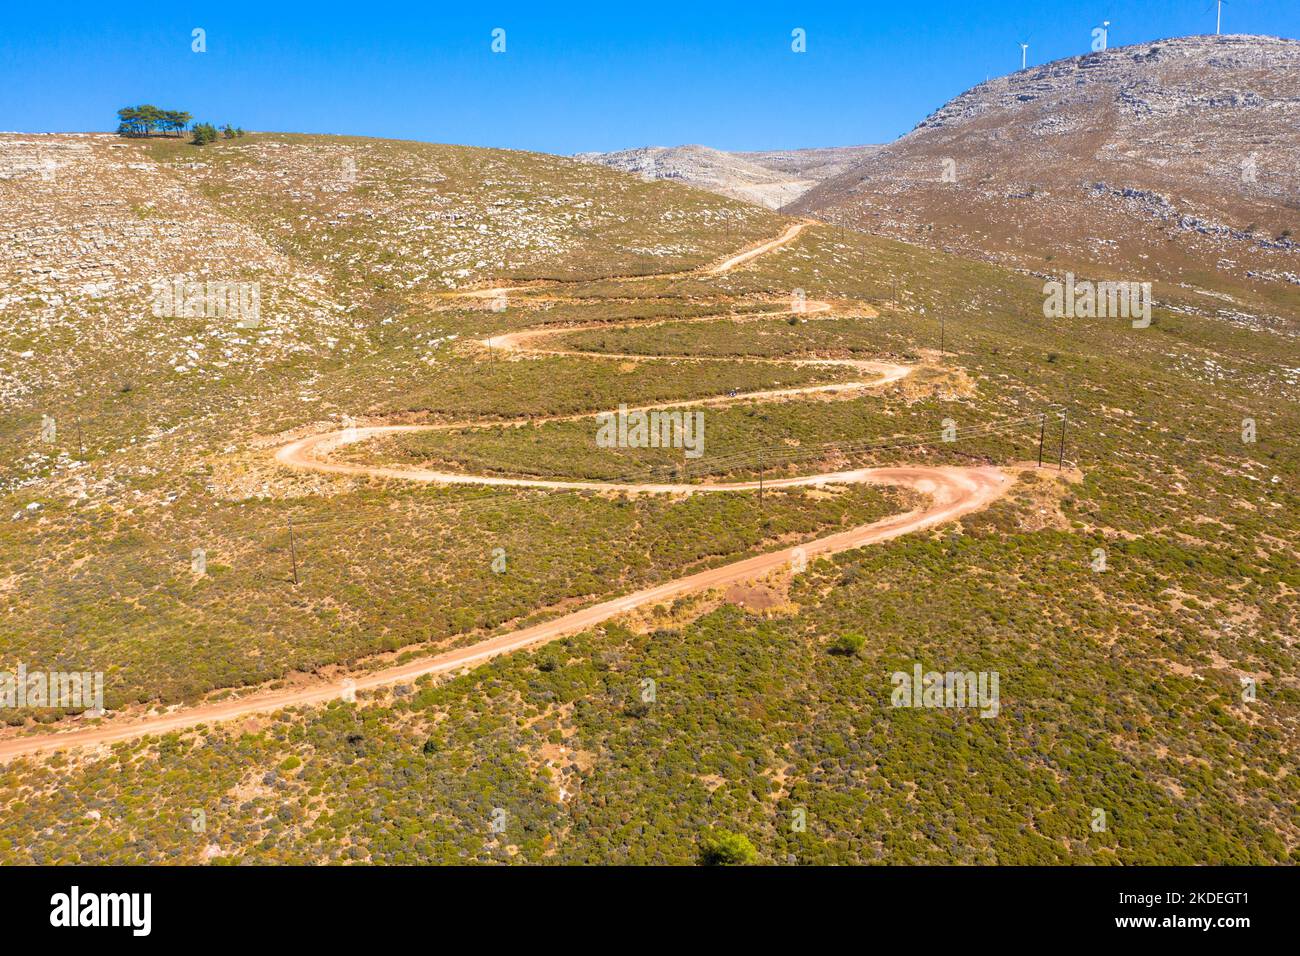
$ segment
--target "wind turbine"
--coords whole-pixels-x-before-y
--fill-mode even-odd
[[[1022,55],[1021,58],[1021,71],[1025,70],[1027,67],[1027,51],[1033,38],[1034,34],[1031,33],[1030,35],[1026,36],[1025,40],[1018,43],[1021,48]]]
[[[1216,36],[1221,35],[1222,6],[1224,5],[1225,0],[1217,0],[1216,4]]]

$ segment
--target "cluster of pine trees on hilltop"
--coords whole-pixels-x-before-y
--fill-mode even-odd
[[[166,110],[148,104],[139,106],[123,108],[117,111],[119,122],[117,133],[122,136],[137,138],[145,138],[155,135],[167,136],[173,134],[179,137],[189,126],[193,117],[188,111]],[[198,123],[193,126],[191,144],[202,145],[215,141],[218,137],[218,130],[212,123]],[[219,132],[227,139],[245,136],[244,130],[227,124]]]

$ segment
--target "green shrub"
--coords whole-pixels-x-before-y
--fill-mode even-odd
[[[748,838],[743,835],[720,829],[711,829],[704,834],[700,842],[700,864],[712,866],[729,865],[747,865],[755,863],[758,855],[756,850]]]
[[[828,648],[830,653],[843,656],[858,656],[865,645],[865,637],[857,633],[846,633],[832,641]]]

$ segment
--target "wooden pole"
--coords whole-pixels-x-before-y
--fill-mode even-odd
[[[1063,470],[1066,425],[1068,412],[1063,410],[1061,420],[1062,424],[1061,429],[1060,446],[1058,470]]]
[[[292,517],[288,516],[288,528],[290,540],[293,577],[294,586],[298,586],[299,582],[296,557],[296,545],[292,523]]]
[[[758,454],[759,472],[760,470],[759,483],[759,498],[760,510],[762,510],[763,504],[764,482],[764,468],[762,451],[760,450]]]

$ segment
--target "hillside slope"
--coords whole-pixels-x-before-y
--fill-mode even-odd
[[[370,351],[396,301],[497,279],[576,278],[653,272],[696,265],[773,232],[781,220],[765,211],[667,183],[643,183],[592,165],[540,154],[355,138],[261,134],[200,149],[178,140],[124,141],[109,135],[5,135],[0,138],[0,403],[6,415],[0,442],[29,437],[44,415],[83,422],[85,433],[104,421],[103,445],[118,431],[169,429],[193,412],[200,381],[205,412],[246,405],[273,369],[290,391],[347,357]],[[156,283],[189,282],[256,283],[259,302],[258,324],[154,314]],[[0,482],[21,480],[49,462],[24,467],[18,451],[0,466]]]
[[[278,135],[197,148],[74,138],[51,186],[44,154],[15,163],[4,189],[8,291],[0,353],[19,389],[5,407],[6,486],[0,490],[0,669],[103,671],[106,710],[6,707],[5,743],[75,728],[121,727],[265,691],[300,705],[103,745],[16,756],[0,765],[0,863],[692,863],[714,827],[744,835],[767,864],[1235,864],[1300,862],[1299,778],[1300,410],[1294,340],[1158,306],[1143,329],[1112,317],[1042,318],[1042,281],[1018,271],[848,229],[807,225],[700,191],[528,153]],[[951,522],[830,555],[793,549],[923,506],[911,492],[814,478],[865,467],[995,469],[1017,477],[1004,496]],[[154,316],[141,284],[169,272],[262,282],[262,325],[243,329],[225,317]],[[595,419],[619,406],[699,409],[701,450],[601,441]],[[899,706],[892,681],[917,669],[998,676],[997,707]],[[435,657],[604,604],[588,630],[458,670],[420,673]],[[781,551],[791,559],[764,579],[670,599],[661,584]],[[284,450],[337,435],[339,472],[287,467]],[[471,484],[403,480],[412,468],[473,477]],[[745,483],[747,490],[680,493],[678,482]],[[884,364],[910,373],[855,385],[863,369]],[[673,480],[671,494],[604,486]]]
[[[0,643],[14,660],[112,663],[106,682],[119,701],[124,690],[224,701],[254,678],[273,692],[360,678],[357,697],[0,765],[0,861],[7,863],[693,863],[707,831],[720,826],[750,838],[761,862],[779,864],[1238,864],[1300,861],[1297,692],[1299,405],[1289,340],[1158,308],[1148,329],[1104,318],[1044,321],[1039,282],[1006,269],[848,230],[811,226],[786,246],[732,271],[528,288],[500,314],[480,299],[442,297],[440,311],[408,310],[372,343],[387,365],[359,353],[311,387],[381,423],[487,413],[555,415],[759,387],[724,375],[775,375],[791,386],[791,359],[885,359],[921,366],[886,388],[709,406],[707,451],[691,474],[769,479],[766,495],[616,496],[509,490],[491,496],[360,477],[274,473],[268,462],[283,436],[248,451],[211,453],[191,478],[156,444],[135,460],[163,474],[137,478],[129,491],[182,493],[174,502],[132,496],[109,512],[97,499],[75,510],[41,489],[10,496],[0,534],[17,580],[6,577]],[[864,464],[1007,465],[1036,459],[1041,411],[1069,408],[1069,430],[1048,415],[1048,468],[1024,468],[1008,496],[957,523],[813,561],[754,584],[625,613],[574,636],[468,669],[368,689],[365,677],[536,619],[538,609],[584,605],[757,549],[775,551],[818,532],[908,510],[909,503],[836,488],[778,489],[775,478]],[[349,445],[348,461],[583,481],[676,463],[665,449],[597,450],[588,419],[498,427],[445,429]],[[919,667],[1000,674],[1000,711],[896,705],[890,676]],[[491,357],[481,348],[417,347],[418,334],[510,335],[544,325],[548,346],[584,356]],[[793,288],[836,309],[774,316]],[[230,462],[249,466],[251,494],[228,500]],[[207,576],[189,573],[189,551],[198,542],[210,549]],[[333,386],[363,377],[368,404],[355,405]],[[295,515],[299,584],[291,579],[286,514]],[[1241,438],[1245,415],[1258,423],[1258,442]],[[956,444],[938,437],[944,421],[957,425]],[[129,702],[112,722],[146,710]],[[946,315],[946,355],[935,348]]]
[[[198,148],[177,139],[123,142],[113,135],[0,136],[0,515],[0,664],[78,662],[109,672],[109,707],[258,681],[458,627],[409,614],[421,599],[406,596],[394,618],[372,592],[325,582],[305,608],[283,586],[283,528],[304,486],[269,468],[255,443],[266,435],[372,414],[515,416],[570,410],[628,395],[627,375],[566,362],[486,363],[469,343],[477,332],[527,321],[514,309],[497,313],[486,300],[448,309],[445,292],[486,282],[638,275],[707,264],[780,230],[784,221],[766,210],[669,183],[644,183],[597,166],[539,154],[353,138],[259,134]],[[666,368],[640,391],[666,395],[758,388],[772,375],[763,369],[719,369],[706,375]],[[209,283],[227,283],[256,297],[256,315],[212,310]],[[349,512],[358,528],[372,530],[394,512],[365,495]],[[426,558],[429,541],[405,533],[387,558],[416,566]],[[163,302],[157,292],[178,282],[199,284],[198,301]],[[188,569],[195,548],[211,555],[211,573],[195,579]],[[345,580],[362,573],[349,556],[339,569]],[[408,495],[413,508],[431,497]]]
[[[1113,49],[1044,64],[981,84],[949,102],[909,133],[838,177],[822,182],[787,208],[836,223],[1046,272],[1090,269],[1133,281],[1161,280],[1188,290],[1231,285],[1227,306],[1222,295],[1200,297],[1205,309],[1234,312],[1234,304],[1276,313],[1279,301],[1300,294],[1300,165],[1300,41],[1252,36],[1180,38]]]

